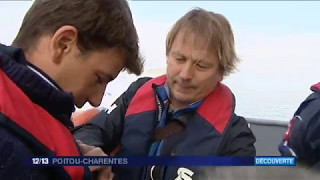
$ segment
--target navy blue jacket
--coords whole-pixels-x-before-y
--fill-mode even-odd
[[[298,162],[306,165],[310,167],[314,166],[317,162],[319,164],[317,169],[320,170],[320,107],[320,83],[319,83],[312,86],[311,89],[314,92],[308,96],[300,105],[294,114],[293,118],[290,122],[286,133],[282,141],[279,146],[280,153],[284,156],[296,156]]]
[[[8,82],[15,85],[15,92],[21,92],[19,97],[23,94],[29,104],[34,104],[39,110],[39,105],[42,111],[57,122],[58,126],[67,131],[73,127],[70,117],[74,109],[73,98],[71,94],[62,91],[54,82],[51,78],[47,76],[39,69],[26,61],[23,51],[17,48],[4,46],[0,44],[0,69],[2,76],[1,81],[4,82],[0,96],[3,101],[6,97],[15,96],[10,90],[3,89],[6,85],[10,86]],[[40,156],[51,155],[49,150],[39,142],[36,137],[31,135],[26,128],[19,126],[15,120],[8,116],[8,112],[12,112],[12,108],[6,106],[6,104],[1,104],[0,114],[0,179],[35,180],[58,179],[71,179],[65,173],[62,167],[58,168],[52,167],[34,167],[27,164],[26,159],[36,155]],[[20,108],[15,109],[12,115],[25,115],[28,117],[22,117],[22,121],[32,124],[33,127],[40,127],[40,125],[27,115],[36,113],[28,113],[28,107]],[[39,72],[54,84],[58,89],[54,88],[41,77],[26,66],[31,67]],[[92,178],[88,168],[85,168],[85,176]],[[44,135],[48,135],[51,129],[44,130]],[[14,104],[18,102],[6,101],[10,104]],[[54,140],[59,142],[59,139]],[[44,121],[47,119],[41,119]],[[79,153],[77,149],[75,151]]]
[[[101,147],[108,155],[116,146],[120,144],[120,150],[117,155],[169,155],[184,156],[223,155],[246,156],[255,156],[255,150],[254,146],[255,138],[248,126],[247,122],[244,118],[234,114],[234,98],[231,92],[226,86],[219,84],[215,90],[203,100],[188,107],[174,112],[166,112],[168,107],[164,83],[166,81],[164,76],[150,80],[149,78],[143,78],[132,84],[127,91],[118,98],[111,109],[102,112],[95,117],[89,124],[81,126],[75,129],[74,136],[79,139],[88,144]],[[135,179],[139,180],[144,179],[162,179],[169,180],[177,178],[177,172],[180,167],[156,167],[151,171],[150,167],[113,167],[116,180]],[[155,129],[159,127],[164,121],[164,125],[177,120],[184,127],[183,131],[179,132],[160,141],[155,151],[153,139]],[[201,175],[201,169],[194,167],[188,167],[192,174],[192,179],[199,179]]]

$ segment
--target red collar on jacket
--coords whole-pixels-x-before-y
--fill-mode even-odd
[[[197,112],[213,126],[220,133],[222,133],[227,125],[228,122],[233,114],[234,108],[234,103],[233,96],[231,91],[228,87],[221,83],[219,83],[215,89],[204,99],[202,105],[198,108]],[[156,103],[153,90],[152,89],[152,84],[164,85],[166,81],[166,76],[164,75],[159,77],[152,79],[144,84],[141,88],[139,88],[136,94],[131,101],[126,113],[126,116],[143,112],[147,111],[156,110]]]

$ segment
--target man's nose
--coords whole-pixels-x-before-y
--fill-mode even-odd
[[[89,99],[89,103],[94,107],[98,107],[101,103],[103,98],[106,87],[105,85],[103,88],[96,89],[98,90],[96,91],[95,92],[95,93],[91,95]]]
[[[180,78],[183,80],[188,80],[192,79],[192,78],[194,74],[194,65],[191,63],[185,63],[181,68],[180,74]]]

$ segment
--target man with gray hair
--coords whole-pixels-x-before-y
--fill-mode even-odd
[[[244,118],[235,114],[235,97],[229,88],[221,82],[223,78],[233,72],[238,61],[234,46],[234,37],[228,20],[222,15],[198,8],[192,10],[179,19],[168,34],[166,44],[167,68],[166,74],[152,79],[148,78],[142,78],[133,83],[115,102],[110,110],[102,112],[96,116],[87,124],[75,130],[74,136],[86,144],[101,147],[107,155],[111,153],[122,156],[255,156],[256,152],[254,146],[255,138]],[[135,180],[146,179],[182,180],[191,179],[198,179],[202,177],[201,172],[197,167],[173,167],[153,166],[151,167],[113,167],[114,179],[131,179]],[[115,148],[120,150],[115,152]]]

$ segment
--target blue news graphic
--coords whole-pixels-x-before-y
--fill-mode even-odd
[[[227,157],[205,156],[144,156],[118,157],[100,157],[102,156],[94,157],[89,156],[85,157],[58,157],[35,157],[31,158],[32,165],[44,165],[55,166],[59,165],[68,166],[147,166],[151,165],[164,166],[254,166],[254,157]]]
[[[72,157],[58,156],[60,157],[35,157],[31,158],[31,165],[54,166],[118,166],[148,166],[152,165],[159,166],[295,166],[295,157],[243,157],[203,156],[141,156],[119,157],[103,157],[99,156]]]
[[[60,166],[60,165],[67,166],[109,166],[120,165],[124,165],[128,164],[128,159],[126,158],[112,157],[104,157],[98,156],[88,157],[90,156],[84,157],[72,157],[59,156],[55,157],[35,157],[31,158],[32,164],[33,165],[39,165]]]
[[[127,158],[109,157],[68,157],[53,157],[51,163],[52,161],[52,165],[96,165],[100,166],[105,165],[113,166],[114,165],[127,165],[128,163],[128,162]]]
[[[296,157],[256,157],[255,160],[255,165],[258,166],[294,166],[296,165],[295,158]]]

